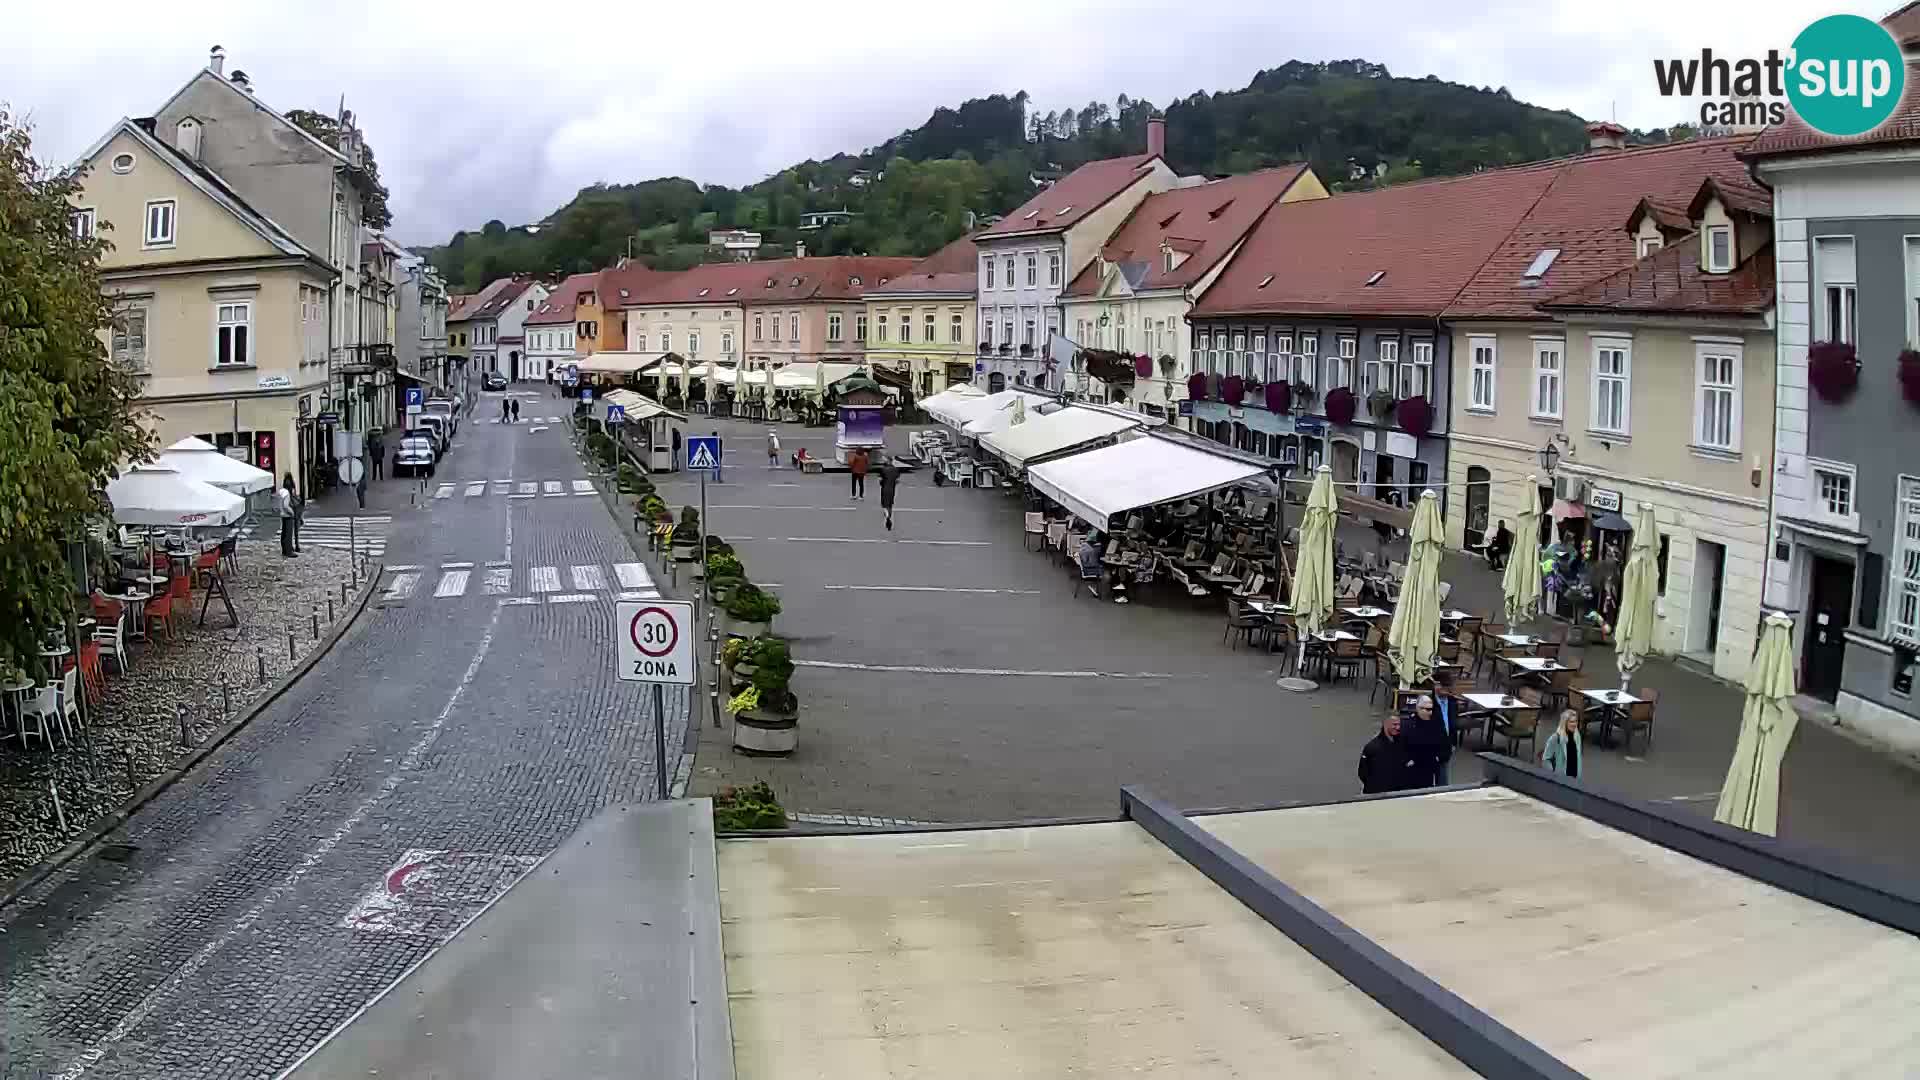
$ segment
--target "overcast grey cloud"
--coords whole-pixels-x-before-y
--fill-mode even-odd
[[[1656,96],[1650,60],[1713,49],[1737,57],[1785,46],[1808,21],[1835,10],[1773,0],[1675,5],[1654,0],[1500,0],[1474,4],[1403,0],[1307,7],[1260,2],[1160,4],[986,0],[962,6],[881,4],[557,5],[515,3],[139,4],[110,0],[91,9],[82,31],[59,5],[19,5],[0,48],[0,99],[34,120],[41,156],[61,162],[75,156],[120,117],[149,114],[204,62],[216,43],[274,107],[332,110],[344,94],[376,150],[392,196],[396,236],[409,243],[442,242],[457,228],[538,220],[587,184],[680,175],[706,183],[747,184],[799,160],[867,148],[966,98],[1026,90],[1041,111],[1129,94],[1161,104],[1194,91],[1241,88],[1256,71],[1294,59],[1367,58],[1402,74],[1508,88],[1519,99],[1642,128],[1689,120],[1691,109]]]

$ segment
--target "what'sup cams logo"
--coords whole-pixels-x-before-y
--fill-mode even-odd
[[[1846,14],[1823,17],[1799,33],[1786,53],[1770,49],[1764,58],[1724,58],[1704,48],[1698,58],[1657,59],[1653,62],[1659,93],[1666,98],[1710,97],[1699,108],[1700,124],[1710,127],[1761,126],[1783,122],[1788,104],[1809,127],[1827,135],[1843,137],[1868,133],[1887,120],[1899,104],[1906,89],[1906,68],[1898,43],[1884,27],[1862,16]]]

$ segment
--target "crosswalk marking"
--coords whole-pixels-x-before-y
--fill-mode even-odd
[[[387,600],[398,600],[408,598],[418,582],[420,574],[416,572],[399,573],[392,579],[387,590],[380,599]]]
[[[487,481],[474,481],[467,484],[465,492],[465,497],[482,496],[486,494],[487,488]]]
[[[560,588],[560,582],[557,568],[552,566],[543,566],[533,568],[530,573],[530,585],[531,591],[539,593],[557,592]]]
[[[576,494],[594,494],[594,489],[590,480],[576,479],[571,482],[572,491]]]
[[[507,495],[512,489],[511,482],[497,480],[493,482],[493,495],[498,496]]]
[[[621,592],[615,598],[622,601],[661,599],[661,594],[655,589],[638,589]]]
[[[607,586],[599,565],[573,565],[570,570],[573,587],[576,591],[604,590]]]
[[[549,480],[544,482],[544,490],[543,494],[548,497],[562,496],[564,493],[561,482],[556,480]]]
[[[443,483],[438,485],[434,495],[434,499],[446,499],[452,496],[455,486],[453,483]]]
[[[644,565],[640,563],[628,562],[614,564],[615,575],[621,587],[630,590],[650,589],[653,584],[651,577]]]
[[[471,561],[459,561],[457,562],[441,562],[441,570],[472,569],[474,565]]]
[[[490,568],[485,571],[485,576],[482,587],[484,595],[503,595],[511,589],[512,570],[508,568]]]
[[[591,602],[597,599],[595,595],[583,593],[554,594],[547,598],[547,602],[551,604]]]
[[[346,551],[350,545],[364,555],[379,556],[385,554],[385,536],[391,521],[391,515],[359,515],[351,517],[308,517],[300,531],[302,545]]]
[[[537,496],[538,485],[535,481],[519,482],[514,498],[533,498]]]
[[[467,587],[470,571],[466,570],[451,570],[444,572],[434,592],[436,598],[456,597],[463,595]]]

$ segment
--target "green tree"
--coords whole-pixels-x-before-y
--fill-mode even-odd
[[[368,142],[363,144],[364,173],[351,175],[361,196],[363,221],[369,228],[383,230],[391,226],[392,216],[388,205],[389,191],[382,183],[372,144]],[[335,118],[324,114],[302,109],[295,109],[287,112],[287,119],[330,146],[338,146],[339,125]]]
[[[109,363],[99,332],[114,316],[102,292],[97,262],[109,245],[103,236],[75,237],[70,198],[80,190],[81,176],[73,171],[50,172],[32,159],[30,132],[0,109],[0,658],[29,671],[40,664],[36,636],[39,629],[65,625],[72,612],[73,590],[64,545],[83,538],[87,522],[105,508],[99,492],[121,464],[150,460],[154,442],[132,413],[140,385],[133,373]]]

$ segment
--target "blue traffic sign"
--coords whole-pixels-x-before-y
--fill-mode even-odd
[[[581,390],[581,400],[586,403],[591,403],[594,399],[594,393],[592,387],[586,387]]]
[[[405,403],[411,405],[423,404],[424,400],[424,388],[417,387],[409,387],[405,389]]]
[[[716,435],[709,436],[689,436],[687,440],[687,469],[692,470],[700,470],[718,472],[721,466],[722,450],[720,437]]]
[[[624,423],[626,416],[625,411],[623,406],[616,404],[608,404],[607,411],[606,422],[610,424],[617,423]]]

